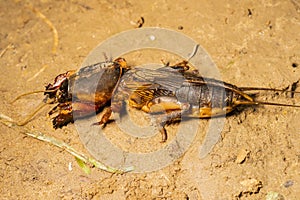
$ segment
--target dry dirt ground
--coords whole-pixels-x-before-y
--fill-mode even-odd
[[[1,102],[0,113],[20,121],[38,105],[43,98],[42,94],[27,96],[12,104],[10,102],[19,94],[36,90],[43,90],[45,85],[53,80],[56,75],[71,69],[77,69],[91,50],[107,38],[122,31],[135,29],[137,21],[142,17],[146,20],[142,27],[161,27],[180,32],[192,38],[205,48],[217,65],[224,81],[241,86],[260,86],[276,88],[285,88],[300,78],[300,4],[299,0],[225,1],[175,1],[97,0],[87,1],[67,0],[51,1],[47,0],[31,1],[0,1],[0,24]],[[0,183],[1,199],[248,199],[298,199],[300,195],[300,131],[299,127],[300,109],[286,107],[261,106],[246,109],[242,112],[226,118],[225,125],[222,131],[222,138],[206,158],[199,159],[198,150],[205,136],[205,131],[198,131],[190,147],[181,157],[169,165],[157,171],[141,173],[111,174],[92,167],[90,175],[85,174],[77,164],[73,156],[56,147],[23,135],[22,128],[13,129],[1,124],[0,138]],[[78,136],[75,126],[71,124],[55,131],[47,114],[49,107],[41,111],[26,127],[33,130],[38,130],[62,140],[80,151],[87,153]],[[134,56],[126,58],[131,65],[150,61],[157,62],[145,52],[139,52]],[[266,100],[300,104],[299,95],[292,99],[284,95],[267,95]],[[52,22],[58,33],[58,44],[56,53],[52,54],[53,32],[39,12]],[[108,127],[107,131],[111,138],[118,142],[114,134],[120,134],[112,122]],[[159,134],[153,138],[154,148],[161,148]],[[141,147],[136,140],[130,150],[139,152]],[[209,121],[201,120],[200,125],[204,130]],[[172,125],[167,129],[171,132],[178,125]],[[168,56],[163,56],[164,60],[172,61]],[[170,141],[175,136],[170,133]]]

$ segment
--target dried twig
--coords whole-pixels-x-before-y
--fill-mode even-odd
[[[57,49],[59,40],[58,38],[58,34],[57,30],[51,21],[43,14],[38,10],[32,6],[28,6],[28,8],[32,10],[36,15],[36,16],[40,18],[51,28],[53,35],[53,42],[52,53],[55,54],[56,54]]]
[[[48,65],[44,65],[36,74],[27,80],[28,82],[34,79],[35,78],[41,73],[48,67]]]
[[[28,128],[20,126],[14,120],[7,116],[0,113],[0,122],[8,127],[16,129],[17,128],[21,128],[20,132],[27,136],[49,143],[66,151],[80,160],[87,164],[89,164],[95,167],[108,172],[113,173],[123,173],[128,172],[133,170],[133,168],[131,167],[126,168],[123,170],[118,169],[108,166],[107,166],[100,162],[92,158],[91,158],[80,152],[79,152],[69,145],[55,138],[42,133],[42,132],[30,130]]]
[[[0,58],[5,54],[7,50],[13,48],[13,44],[10,44],[4,48],[0,53]]]

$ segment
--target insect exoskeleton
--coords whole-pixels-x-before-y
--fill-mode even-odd
[[[299,105],[291,105],[268,102],[263,102],[255,100],[251,95],[244,92],[251,90],[261,90],[282,91],[282,90],[266,88],[240,88],[234,85],[215,79],[202,77],[199,73],[192,71],[186,66],[186,62],[181,63],[173,66],[167,66],[154,70],[142,68],[136,68],[129,71],[122,77],[116,93],[113,97],[113,103],[112,107],[114,112],[119,112],[122,101],[127,101],[128,105],[134,108],[139,109],[154,116],[161,133],[163,142],[167,139],[165,125],[169,124],[179,119],[183,116],[194,118],[209,118],[223,116],[235,110],[239,105],[261,105],[259,104],[281,106],[300,107]]]
[[[45,91],[36,91],[23,94],[17,97],[13,102],[26,95],[32,94],[40,92],[44,92],[45,97],[43,101],[34,112],[29,115],[23,122],[19,123],[19,125],[26,125],[36,113],[48,103],[52,104],[57,103],[57,105],[49,112],[49,116],[55,114],[52,120],[54,128],[60,128],[65,125],[74,121],[73,115],[76,115],[77,118],[84,117],[96,112],[107,106],[118,83],[122,74],[130,68],[124,58],[118,58],[113,61],[107,61],[89,65],[78,70],[79,71],[71,70],[58,75],[54,80],[53,84],[48,84]],[[109,107],[104,111],[106,112],[99,123],[102,124],[107,122],[111,113],[111,108]]]

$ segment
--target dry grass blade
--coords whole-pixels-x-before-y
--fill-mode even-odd
[[[38,131],[29,130],[28,128],[20,126],[14,120],[7,116],[0,113],[0,122],[8,127],[13,128],[14,128],[16,131],[18,127],[18,130],[25,135],[51,144],[57,147],[62,149],[79,159],[85,163],[105,171],[112,173],[123,173],[128,172],[133,170],[133,168],[131,167],[126,168],[123,170],[104,165],[104,164],[92,158],[91,158],[80,152],[79,152],[69,145],[55,138]]]
[[[57,49],[59,40],[58,38],[58,34],[57,30],[51,21],[43,14],[38,10],[32,6],[28,6],[28,8],[32,10],[36,15],[37,16],[43,20],[51,29],[53,34],[53,42],[52,53],[55,54],[56,54]]]
[[[0,57],[1,59],[4,54],[5,54],[7,50],[13,48],[13,44],[10,44],[4,48],[0,53]]]
[[[27,80],[27,81],[31,81],[35,78],[41,73],[48,67],[48,65],[44,65],[35,75]]]

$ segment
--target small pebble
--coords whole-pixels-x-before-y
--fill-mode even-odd
[[[250,152],[250,151],[246,149],[241,149],[238,153],[237,157],[235,161],[236,163],[241,164],[246,160],[247,157],[248,159]]]
[[[283,184],[285,188],[287,188],[293,185],[295,183],[291,180],[289,180],[287,181]]]
[[[69,162],[68,166],[68,170],[71,171],[73,170],[72,163],[73,162]]]
[[[256,179],[252,178],[248,179],[247,179],[240,182],[243,187],[242,192],[242,193],[246,194],[247,193],[258,193],[261,188],[263,187],[262,182]]]
[[[285,200],[284,196],[276,192],[271,192],[273,191],[269,192],[268,192],[266,196],[266,200]]]
[[[149,37],[151,41],[154,41],[156,39],[154,35],[150,35]]]

